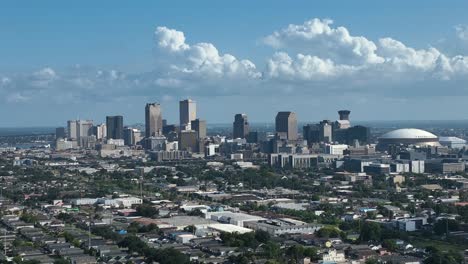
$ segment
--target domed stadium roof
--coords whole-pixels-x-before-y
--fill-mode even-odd
[[[405,128],[403,129],[399,129],[391,131],[381,136],[380,139],[436,139],[439,138],[435,135],[429,132],[420,129],[410,128]]]

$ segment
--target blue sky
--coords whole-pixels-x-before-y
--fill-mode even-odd
[[[334,119],[339,108],[350,108],[353,112],[351,117],[357,120],[393,119],[465,119],[464,106],[467,98],[468,46],[468,1],[321,1],[174,1],[79,1],[75,2],[53,1],[1,1],[0,6],[0,80],[1,112],[0,127],[13,126],[61,125],[68,119],[79,117],[103,121],[106,114],[124,114],[127,123],[142,122],[144,105],[147,101],[161,101],[165,116],[172,122],[177,122],[177,100],[188,97],[198,100],[199,116],[213,123],[230,123],[237,112],[246,112],[252,121],[272,121],[277,110],[296,110],[301,121],[313,121],[326,118]],[[184,33],[183,45],[176,48],[161,45],[161,41],[179,41],[180,33]],[[327,32],[304,36],[305,31],[323,27]],[[341,32],[338,27],[344,27],[349,34]],[[289,24],[297,26],[287,30]],[[214,47],[216,56],[210,55]],[[164,27],[156,34],[157,27]]]

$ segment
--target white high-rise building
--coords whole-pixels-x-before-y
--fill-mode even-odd
[[[90,136],[93,134],[93,121],[91,120],[78,120],[77,123],[77,138],[85,137]]]
[[[181,130],[191,130],[191,121],[192,121],[196,119],[196,102],[190,99],[185,99],[187,100],[180,101],[179,107],[180,109],[180,126]]]
[[[94,133],[96,137],[97,140],[102,139],[107,137],[107,127],[105,123],[101,123],[103,124],[97,125],[94,128]]]
[[[81,137],[85,137],[88,136],[93,135],[93,121],[91,120],[70,120],[67,122],[68,134],[68,138],[73,140],[77,140]]]
[[[76,120],[69,120],[68,122],[67,120],[68,137],[70,139],[74,139],[75,141],[78,137],[78,121]]]

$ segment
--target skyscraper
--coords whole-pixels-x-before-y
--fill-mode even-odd
[[[93,121],[91,120],[78,120],[77,123],[77,137],[78,139],[82,137],[91,136],[93,133]]]
[[[64,127],[57,127],[56,130],[56,139],[62,138],[63,140],[66,136],[66,132]]]
[[[339,116],[339,120],[336,121],[333,125],[335,130],[338,129],[347,129],[351,127],[351,122],[350,124],[349,116],[351,111],[347,110],[339,110],[338,112]]]
[[[320,142],[320,125],[318,124],[308,124],[303,126],[303,137],[306,141],[307,139],[307,143],[310,147],[313,143],[317,143]]]
[[[198,139],[202,139],[206,137],[207,133],[206,132],[206,121],[204,120],[196,119],[192,121],[191,122],[191,129],[197,132],[197,135]]]
[[[192,130],[185,130],[180,132],[179,139],[179,150],[183,150],[191,152],[197,152],[198,141],[197,140],[197,135],[196,131]]]
[[[233,123],[233,138],[246,138],[249,132],[249,125],[248,121],[247,116],[246,114],[236,114],[235,117],[235,119]]]
[[[98,125],[94,126],[94,132],[93,132],[96,137],[96,139],[102,139],[107,137],[107,127],[105,123]]]
[[[160,104],[158,103],[147,103],[145,109],[145,133],[146,137],[150,137],[155,136],[162,135],[163,125],[162,113]]]
[[[108,116],[106,117],[107,137],[109,139],[123,139],[123,116]]]
[[[340,110],[338,111],[339,115],[339,120],[349,120],[349,116],[351,111],[347,110]]]
[[[78,137],[78,127],[77,120],[69,120],[68,122],[67,120],[68,137],[70,139],[75,139],[75,141]]]
[[[288,112],[278,112],[275,121],[276,132],[285,136],[289,140],[297,140],[298,135],[297,118],[295,113],[287,111]]]
[[[124,144],[128,146],[136,145],[141,139],[140,135],[141,133],[141,131],[137,129],[129,127],[125,127],[123,133]]]
[[[330,143],[333,139],[332,137],[333,133],[333,129],[332,126],[331,121],[327,120],[322,120],[319,125],[320,129],[319,136],[319,140],[322,142]]]
[[[179,105],[180,117],[180,126],[181,130],[190,130],[191,128],[191,121],[195,120],[196,118],[196,102],[190,99],[185,99],[187,100],[180,101]]]

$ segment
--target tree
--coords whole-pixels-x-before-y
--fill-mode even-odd
[[[456,220],[448,219],[439,219],[434,225],[433,230],[435,234],[440,235],[446,234],[448,228],[448,231],[455,231],[459,230],[459,225],[457,221]]]
[[[158,214],[159,212],[157,209],[150,205],[146,204],[142,204],[136,207],[136,209],[137,213],[140,215],[144,217],[152,217]]]
[[[378,223],[368,222],[364,222],[361,229],[360,236],[360,240],[363,241],[380,241],[381,237],[381,228],[379,224]]]
[[[93,226],[91,230],[92,233],[98,236],[100,236],[106,239],[110,239],[115,241],[119,239],[120,238],[118,234],[109,226]]]
[[[333,238],[340,237],[340,236],[342,232],[338,229],[335,227],[331,227],[328,226],[320,228],[317,232],[316,231],[318,237],[327,238],[331,237]]]
[[[41,262],[37,260],[25,260],[27,261],[22,261],[21,264],[40,264]]]
[[[69,261],[62,258],[56,260],[55,259],[54,264],[67,264],[71,263]]]
[[[304,256],[311,258],[311,260],[315,261],[319,260],[318,249],[315,247],[306,247],[304,250]]]
[[[138,233],[140,228],[140,224],[136,222],[132,222],[127,228],[127,233],[135,234]]]
[[[368,258],[365,262],[365,264],[377,264],[379,263],[377,259],[373,258]]]
[[[395,240],[393,239],[385,239],[383,242],[383,247],[384,247],[390,251],[394,252],[395,251],[399,248],[398,247]]]
[[[287,255],[290,259],[294,259],[297,262],[304,257],[304,247],[300,245],[296,245],[289,247],[286,251],[286,257]]]
[[[132,235],[133,236],[129,236],[125,237],[122,241],[121,240],[118,244],[119,247],[123,247],[128,248],[129,252],[136,252],[142,254],[144,253],[147,248],[148,247],[146,243],[142,241],[137,237]]]
[[[190,226],[186,226],[184,229],[184,231],[192,233],[194,233],[196,229],[197,228],[193,225],[188,225]]]
[[[276,243],[271,241],[269,242],[268,242],[262,246],[265,253],[265,255],[267,258],[274,259],[278,258],[280,255],[281,250],[279,245]]]
[[[157,262],[161,264],[181,264],[190,263],[190,260],[188,256],[173,248],[158,249],[150,248],[152,249],[148,249],[145,255],[148,261],[149,262],[153,261]]]
[[[57,218],[63,221],[68,223],[72,222],[73,218],[74,217],[70,214],[66,213],[64,213],[63,212],[58,214]]]
[[[426,250],[429,254],[429,256],[424,260],[424,264],[431,264],[435,263],[442,264],[458,264],[462,263],[463,259],[463,256],[462,256],[457,252],[450,250],[447,252],[443,252],[438,249],[435,247],[430,246],[426,248]]]
[[[255,238],[258,242],[263,243],[267,243],[270,239],[270,234],[266,231],[261,230],[257,230],[256,232],[255,230]]]
[[[203,212],[198,208],[197,208],[193,210],[192,210],[189,212],[188,213],[189,216],[203,216]]]

